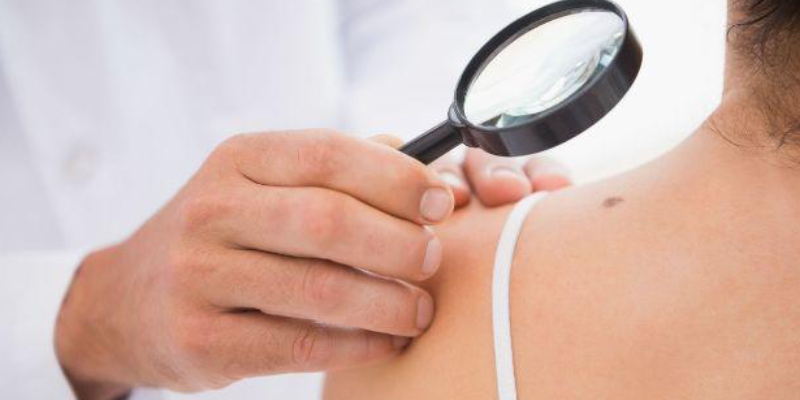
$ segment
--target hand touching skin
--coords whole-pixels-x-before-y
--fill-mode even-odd
[[[517,200],[539,186],[537,179],[545,169],[531,164],[521,168],[510,162],[471,151],[463,168],[453,164],[442,164],[443,176],[388,147],[326,131],[301,131],[236,136],[219,147],[187,185],[165,207],[124,243],[91,254],[83,263],[62,306],[55,334],[58,356],[80,399],[111,399],[139,386],[195,391],[221,387],[247,377],[299,371],[326,370],[358,366],[392,357],[430,324],[435,310],[429,294],[406,282],[421,282],[435,273],[441,258],[441,244],[427,226],[447,219],[455,203],[447,183],[453,187],[460,206],[470,199],[468,178],[483,201],[495,205]],[[488,173],[502,167],[511,172]]]

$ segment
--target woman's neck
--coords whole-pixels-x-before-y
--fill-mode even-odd
[[[741,207],[758,203],[762,207],[772,207],[789,218],[800,220],[800,150],[789,146],[777,147],[768,134],[774,127],[757,103],[753,103],[752,98],[738,95],[734,92],[726,92],[721,105],[696,131],[689,139],[654,165],[655,169],[667,167],[674,171],[682,189],[702,192],[709,200],[723,202],[733,207]]]
[[[719,175],[759,181],[766,185],[774,185],[783,190],[793,187],[797,189],[797,200],[800,204],[800,134],[797,130],[800,126],[800,69],[759,61],[743,51],[735,34],[731,36],[727,47],[722,99],[719,107],[676,152],[694,163],[716,169]],[[740,21],[743,17],[731,11],[730,22]],[[725,171],[737,171],[733,177]]]

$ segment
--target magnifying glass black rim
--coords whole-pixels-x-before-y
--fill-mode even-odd
[[[465,129],[464,140],[467,145],[478,146],[491,153],[506,156],[527,155],[557,146],[586,130],[605,116],[622,98],[634,82],[641,66],[642,50],[630,26],[628,18],[623,9],[615,3],[607,0],[563,0],[540,8],[522,17],[502,30],[481,48],[467,66],[459,81],[451,111],[451,122],[460,125]],[[516,124],[504,127],[484,126],[469,121],[463,108],[470,87],[495,57],[518,38],[548,22],[572,13],[577,13],[588,10],[609,11],[621,18],[625,31],[621,47],[607,66],[568,98],[553,107]],[[537,124],[546,125],[536,132],[518,132],[522,135],[543,135],[539,144],[532,144],[533,148],[520,149],[505,145],[504,135],[529,128],[534,129]],[[577,117],[571,126],[561,126],[557,137],[547,138],[548,131],[547,122],[550,117],[559,117],[561,113],[559,124],[571,124],[564,114]],[[600,91],[616,94],[610,98]]]
[[[585,131],[606,116],[628,92],[639,73],[643,57],[642,49],[630,25],[628,17],[621,7],[608,0],[562,0],[531,12],[509,25],[484,45],[468,64],[458,83],[454,101],[449,110],[448,119],[403,146],[399,150],[425,164],[431,163],[462,143],[472,147],[478,147],[494,155],[510,157],[534,154],[559,146]],[[521,36],[552,20],[583,11],[608,11],[618,16],[623,22],[625,36],[617,52],[604,69],[596,72],[593,77],[569,97],[546,111],[533,115],[517,124],[504,127],[497,127],[475,124],[468,120],[463,108],[470,87],[481,73],[499,53]]]
[[[571,100],[584,94],[592,88],[595,83],[608,73],[610,67],[596,75],[592,80],[586,83],[577,91],[557,105],[534,116],[529,120],[523,121],[509,127],[496,127],[474,124],[467,117],[463,107],[470,88],[475,81],[496,56],[522,36],[546,23],[557,19],[569,14],[594,9],[613,12],[622,19],[626,37],[629,33],[629,22],[626,13],[615,3],[605,0],[563,0],[540,8],[520,18],[505,28],[497,34],[478,51],[467,66],[462,75],[457,86],[454,108],[456,115],[463,124],[472,128],[493,132],[505,131],[516,126],[527,124],[537,119],[542,119],[564,107],[568,107]],[[617,52],[609,63],[613,64],[622,52]]]

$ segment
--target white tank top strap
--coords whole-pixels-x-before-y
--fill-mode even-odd
[[[510,313],[510,280],[515,251],[518,239],[526,218],[531,209],[548,194],[539,193],[528,197],[518,203],[510,214],[506,222],[498,244],[495,259],[493,275],[492,297],[494,346],[498,400],[517,400],[517,394],[512,345]]]

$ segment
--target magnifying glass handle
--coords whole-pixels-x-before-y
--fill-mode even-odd
[[[461,134],[459,130],[449,122],[445,121],[401,147],[400,151],[410,156],[427,165],[431,163],[459,145],[463,143]]]

